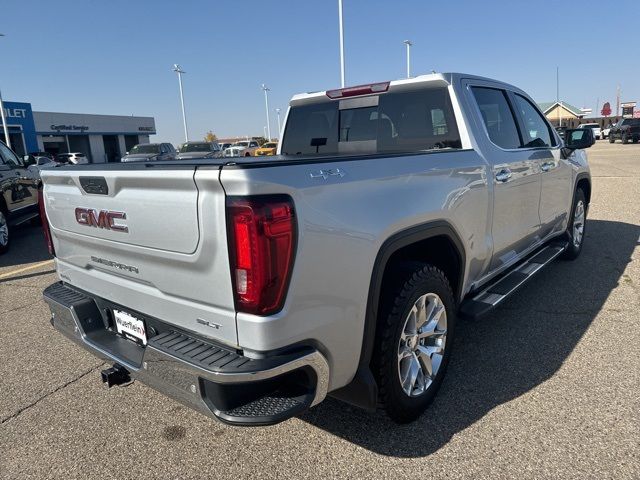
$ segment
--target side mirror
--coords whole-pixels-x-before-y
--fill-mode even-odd
[[[572,150],[589,148],[595,143],[595,139],[591,128],[585,128],[581,129],[570,129],[566,130],[565,135],[565,147]]]

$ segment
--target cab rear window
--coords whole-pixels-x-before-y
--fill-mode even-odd
[[[461,148],[461,143],[447,88],[437,88],[385,93],[377,96],[317,103],[292,107],[288,117],[282,148],[282,154],[291,155],[373,154],[378,153],[410,153],[436,149]]]

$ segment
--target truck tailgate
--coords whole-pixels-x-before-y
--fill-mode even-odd
[[[52,229],[94,238],[99,243],[107,241],[123,245],[133,245],[172,252],[193,253],[198,245],[199,238],[197,205],[198,191],[194,183],[194,170],[162,171],[147,170],[127,172],[93,172],[89,175],[51,175],[47,177],[47,213]],[[113,211],[125,213],[126,217],[122,222],[129,230],[125,233],[118,229],[90,228],[78,222],[74,211],[78,208],[97,211]],[[108,189],[108,194],[87,194],[80,183],[80,176],[84,179],[104,179]]]
[[[214,166],[196,170],[196,166],[158,169],[130,169],[124,168],[98,170],[48,169],[42,173],[46,209],[56,253],[57,270],[63,281],[128,308],[232,345],[237,345],[234,308],[226,237],[225,196],[219,181],[219,169]]]

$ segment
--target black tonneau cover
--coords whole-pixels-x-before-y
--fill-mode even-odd
[[[124,162],[81,164],[74,165],[60,164],[50,167],[60,170],[87,171],[96,170],[124,170],[167,169],[203,167],[255,168],[301,164],[327,163],[345,161],[353,161],[369,159],[390,158],[409,156],[461,152],[469,149],[442,148],[425,151],[402,153],[386,153],[343,155],[281,155],[262,157],[242,157],[208,158],[162,161]]]

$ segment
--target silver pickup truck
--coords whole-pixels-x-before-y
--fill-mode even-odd
[[[42,172],[44,224],[60,280],[44,290],[54,328],[114,366],[101,372],[109,387],[136,379],[205,414],[234,425],[268,425],[287,419],[331,396],[369,410],[382,409],[397,422],[411,422],[425,410],[441,385],[450,356],[457,317],[477,317],[491,310],[556,257],[577,258],[582,248],[592,185],[584,149],[594,144],[591,129],[568,130],[563,142],[528,95],[512,85],[464,74],[434,74],[415,78],[298,95],[291,100],[279,155],[267,158],[206,158],[181,161],[59,166]]]

